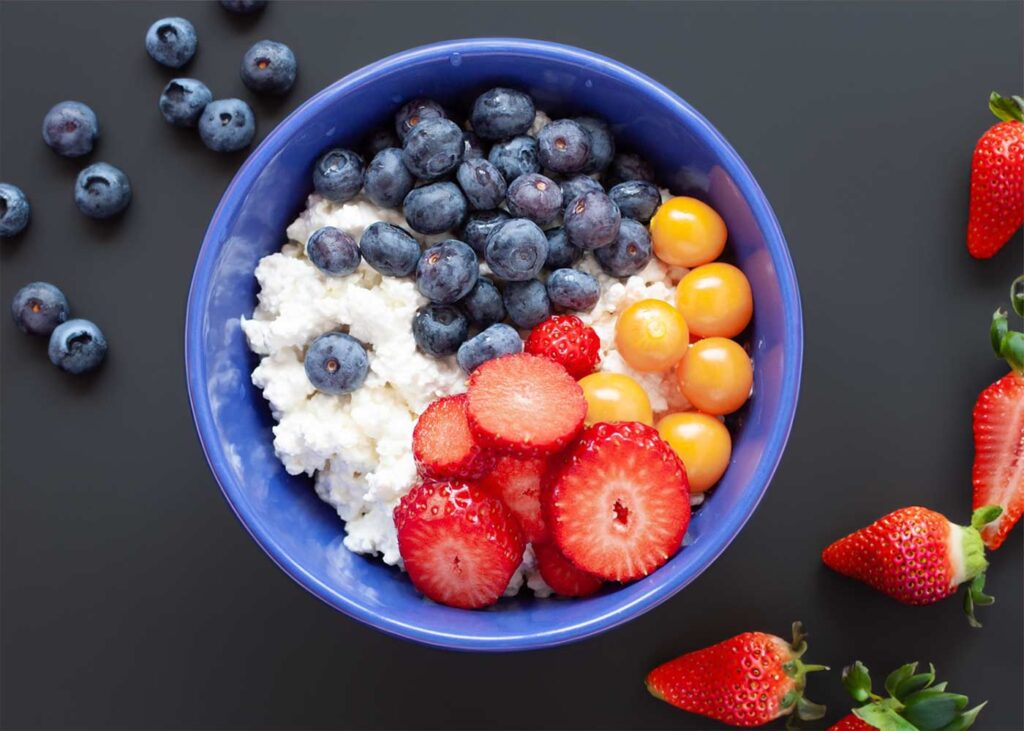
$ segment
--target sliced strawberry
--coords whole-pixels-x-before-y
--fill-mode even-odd
[[[671,447],[661,439],[654,428],[637,422],[600,423],[586,429],[575,446],[568,451],[542,496],[548,528],[561,552],[579,568],[606,580],[625,581],[643,577],[666,562],[679,548],[690,519],[688,484],[684,468]]]
[[[554,592],[562,596],[577,597],[587,596],[594,593],[600,589],[603,583],[601,579],[578,568],[574,565],[559,551],[557,547],[549,543],[537,543],[532,546],[537,562],[537,566],[543,579]]]
[[[466,394],[439,398],[430,404],[418,419],[413,435],[413,452],[420,474],[428,478],[440,480],[455,478],[471,480],[481,477],[489,471],[494,461],[493,453],[477,444],[470,429],[466,414]]]
[[[975,446],[975,456],[973,468],[973,505],[975,509],[988,505],[997,505],[1003,508],[1002,514],[982,529],[981,534],[986,546],[992,549],[998,548],[1024,512],[1024,375],[1011,372],[985,389],[978,398],[973,411],[973,430]]]
[[[394,512],[400,553],[412,583],[427,597],[448,606],[463,608],[479,608],[493,604],[501,597],[521,560],[525,545],[517,522],[509,509],[498,499],[472,484],[452,482],[418,484],[400,502]]]
[[[476,369],[469,378],[467,412],[471,428],[478,441],[485,446],[522,455],[540,455],[558,451],[571,441],[582,428],[587,406],[582,389],[563,367],[544,358],[523,353],[501,357],[488,361]]]
[[[521,527],[526,541],[531,543],[546,540],[547,534],[541,508],[540,492],[542,479],[547,469],[548,460],[544,458],[518,457],[513,454],[499,457],[490,473],[479,482],[480,487],[500,498],[516,517]]]

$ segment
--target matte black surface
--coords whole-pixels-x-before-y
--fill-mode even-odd
[[[1020,3],[701,3],[379,5],[276,2],[261,17],[236,19],[214,3],[4,3],[0,9],[0,178],[23,186],[33,202],[33,223],[21,240],[0,242],[3,307],[22,283],[41,278],[63,286],[77,315],[96,319],[112,344],[108,363],[93,377],[71,378],[48,365],[44,343],[20,335],[2,315],[2,725],[7,728],[712,728],[714,724],[652,700],[641,681],[653,664],[751,628],[783,633],[800,617],[812,632],[810,658],[835,669],[811,678],[809,696],[833,706],[832,721],[846,706],[837,670],[857,657],[880,673],[909,660],[933,661],[952,687],[988,704],[976,729],[1022,729],[1022,534],[1019,527],[994,558],[988,585],[999,601],[983,611],[984,630],[968,628],[956,598],[927,608],[907,608],[824,569],[818,552],[831,540],[899,506],[922,503],[965,521],[970,508],[971,409],[976,393],[1006,370],[989,354],[987,323],[1022,264],[1021,236],[990,262],[971,261],[964,246],[970,156],[976,138],[994,121],[985,107],[989,90],[1022,91]],[[253,100],[261,138],[300,101],[341,76],[387,54],[430,41],[476,35],[530,35],[575,44],[619,59],[666,83],[710,118],[744,157],[768,195],[787,235],[802,287],[807,332],[801,407],[783,463],[758,511],[728,551],[690,587],[654,611],[601,637],[556,650],[513,655],[469,655],[426,649],[366,629],[308,596],[269,561],[240,527],[217,490],[194,435],[183,382],[183,310],[192,267],[208,218],[243,156],[214,155],[192,133],[167,126],[156,109],[160,89],[174,73],[151,62],[142,46],[150,22],[175,13],[193,20],[199,35],[199,54],[184,72],[207,82],[216,95]],[[124,167],[136,194],[124,218],[104,224],[87,220],[72,205],[73,178],[84,163],[57,158],[39,138],[43,113],[63,97],[87,101],[99,115],[103,138],[91,158]],[[297,86],[283,101],[255,98],[238,79],[239,60],[250,43],[264,36],[291,44],[300,62]]]

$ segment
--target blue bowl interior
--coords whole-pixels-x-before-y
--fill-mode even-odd
[[[189,386],[200,437],[217,478],[237,515],[272,558],[307,589],[337,608],[383,630],[428,643],[465,649],[519,649],[567,642],[604,630],[662,601],[697,576],[726,546],[754,510],[781,456],[796,405],[802,346],[800,308],[792,267],[776,221],[753,178],[731,148],[705,120],[662,86],[613,62],[575,49],[526,41],[496,40],[447,43],[392,57],[348,77],[312,99],[279,126],[250,158],[226,193],[210,227],[198,261],[189,304],[186,338]],[[333,510],[316,498],[309,478],[288,476],[273,454],[270,410],[249,377],[254,363],[238,324],[257,304],[253,270],[261,257],[282,247],[285,228],[306,204],[313,162],[326,147],[358,145],[369,132],[390,122],[399,103],[422,95],[459,108],[485,88],[500,84],[526,89],[551,116],[588,113],[611,121],[621,146],[644,154],[656,167],[660,182],[675,192],[701,196],[722,214],[728,225],[730,254],[750,279],[756,304],[750,340],[755,367],[755,393],[741,417],[729,471],[691,522],[692,542],[665,566],[645,579],[583,600],[504,600],[491,611],[467,612],[422,600],[404,575],[373,559],[352,554],[342,544],[343,526]]]

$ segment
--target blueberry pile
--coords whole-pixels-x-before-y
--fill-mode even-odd
[[[575,267],[589,251],[606,274],[623,278],[639,272],[653,256],[647,224],[662,201],[650,165],[636,154],[616,154],[614,137],[607,122],[591,117],[553,120],[531,135],[537,112],[531,96],[514,88],[493,88],[476,97],[463,125],[435,100],[414,98],[396,111],[394,127],[375,131],[366,143],[364,154],[341,148],[326,150],[312,169],[315,192],[334,203],[344,203],[361,194],[380,207],[401,208],[410,229],[425,236],[457,231],[459,239],[448,239],[423,249],[409,231],[383,221],[368,226],[359,241],[330,226],[311,234],[305,250],[311,262],[329,277],[351,274],[362,259],[384,276],[414,277],[418,291],[430,302],[415,313],[411,329],[420,350],[434,357],[454,356],[467,373],[491,358],[523,350],[519,329],[531,329],[556,312],[589,312],[601,297],[598,279]],[[307,354],[306,371],[314,385],[336,381],[324,364],[358,369],[346,388],[360,385],[365,352],[360,344],[358,356],[334,353],[325,361],[318,339]],[[481,273],[481,259],[490,271]]]

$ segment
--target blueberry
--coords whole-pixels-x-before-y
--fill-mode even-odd
[[[359,388],[365,380],[369,369],[368,358],[365,348],[359,341],[347,334],[338,332],[328,332],[316,338],[307,349],[304,361],[305,372],[311,384],[318,390],[324,393],[334,395],[348,394]]]
[[[455,229],[462,223],[467,211],[467,202],[458,186],[451,182],[438,182],[413,189],[406,197],[403,204],[405,217],[410,227],[417,232],[428,235],[441,233]]]
[[[623,217],[615,243],[598,249],[594,253],[596,259],[603,270],[612,276],[621,277],[631,276],[644,268],[652,257],[652,242],[646,226],[630,218]]]
[[[476,283],[479,273],[479,265],[475,252],[466,244],[457,240],[449,239],[427,249],[422,254],[416,267],[416,286],[420,293],[432,302],[440,304],[452,304],[466,296]]]
[[[463,158],[466,160],[486,158],[486,151],[483,144],[477,135],[469,131],[463,131],[464,151]]]
[[[159,108],[164,120],[173,125],[181,127],[195,127],[203,110],[212,100],[212,93],[206,85],[196,79],[186,78],[177,78],[171,80],[164,88],[159,100]]]
[[[507,193],[507,203],[510,213],[515,217],[529,219],[541,226],[551,223],[561,214],[563,202],[562,191],[554,181],[538,172],[517,177],[509,187]]]
[[[569,268],[563,268],[552,272],[547,281],[547,294],[553,304],[558,307],[569,310],[578,311],[591,311],[596,304],[600,296],[600,286],[596,278],[591,275],[581,271]]]
[[[557,227],[544,231],[548,241],[548,253],[544,267],[549,270],[554,270],[569,267],[581,259],[584,253],[583,249],[570,244],[564,227]]]
[[[605,193],[593,191],[582,194],[572,201],[566,208],[564,216],[564,225],[570,243],[583,249],[592,250],[608,245],[615,241],[621,220],[621,215],[616,205]]]
[[[477,210],[485,210],[496,209],[504,200],[507,188],[505,180],[500,171],[490,162],[484,159],[472,159],[463,161],[457,172],[457,180],[464,193],[470,207]]]
[[[404,142],[408,134],[421,122],[433,119],[445,119],[446,115],[440,104],[428,99],[414,99],[402,106],[396,114],[395,121],[395,127],[400,141]]]
[[[204,108],[198,123],[199,136],[209,149],[219,152],[235,152],[250,145],[256,133],[255,118],[251,109],[247,103],[237,98],[230,98],[212,101]]]
[[[79,374],[97,369],[103,361],[108,349],[107,342],[102,332],[93,322],[82,319],[73,319],[62,323],[52,331],[48,345],[48,355],[51,362],[66,372],[74,374]]]
[[[14,296],[11,306],[11,312],[15,323],[22,332],[34,335],[48,336],[59,325],[67,320],[70,311],[68,301],[62,291],[54,285],[46,282],[34,282],[21,288]]]
[[[424,180],[435,180],[444,176],[457,168],[462,159],[464,148],[462,130],[453,121],[446,119],[428,119],[420,122],[406,135],[403,148],[403,159],[407,168],[418,178]]]
[[[501,293],[492,281],[484,277],[479,277],[473,288],[459,303],[474,324],[483,327],[502,321],[506,315]]]
[[[505,285],[503,296],[503,301],[509,318],[514,324],[523,329],[532,329],[550,316],[551,312],[551,302],[544,284],[535,278],[527,281],[510,282]]]
[[[365,147],[366,158],[371,159],[384,149],[393,148],[401,149],[401,144],[393,131],[386,128],[382,128],[371,134],[367,140]]]
[[[267,0],[220,0],[221,6],[230,12],[238,14],[249,14],[258,12],[263,10],[267,4]]]
[[[591,144],[589,132],[575,121],[564,119],[552,122],[541,129],[537,135],[539,161],[544,168],[563,174],[580,172],[585,168],[590,158],[590,150]]]
[[[489,234],[485,251],[485,258],[488,265],[497,277],[506,281],[523,281],[535,278],[542,268],[547,256],[548,248],[547,238],[542,230],[534,223],[526,219],[519,218],[510,220]]]
[[[613,185],[621,182],[635,180],[654,182],[654,175],[653,168],[645,159],[634,153],[620,153],[613,158],[608,174],[608,184]]]
[[[412,330],[416,343],[421,350],[432,356],[441,357],[455,354],[461,345],[468,338],[469,324],[466,316],[455,307],[449,305],[429,304],[417,310],[412,323]]]
[[[509,184],[521,175],[540,172],[541,168],[538,157],[537,141],[533,137],[519,136],[505,142],[500,142],[491,147],[488,157],[489,161],[496,166]]]
[[[397,148],[386,148],[375,155],[366,169],[364,179],[364,190],[368,198],[379,206],[389,208],[398,208],[415,184],[415,179],[403,163],[402,151]]]
[[[97,219],[105,219],[116,215],[124,210],[131,202],[132,192],[129,178],[119,169],[102,161],[91,165],[82,170],[77,177],[74,193],[75,204],[84,215]]]
[[[316,268],[325,274],[338,277],[345,276],[352,273],[358,268],[361,258],[359,247],[354,238],[349,234],[334,227],[328,226],[314,231],[307,240],[305,248],[306,255]]]
[[[470,116],[470,120],[474,131],[480,138],[490,140],[502,140],[526,133],[532,124],[536,113],[534,103],[529,95],[516,90],[505,88],[494,88],[479,96],[474,102]]]
[[[99,134],[98,118],[92,109],[83,103],[75,101],[62,101],[52,107],[44,117],[42,128],[42,136],[47,145],[60,155],[67,157],[78,157],[90,153]]]
[[[197,45],[197,38],[194,26],[188,20],[178,17],[169,17],[154,22],[148,29],[145,39],[145,48],[149,55],[160,64],[173,68],[179,68],[186,64],[195,54]]]
[[[31,206],[24,192],[17,186],[7,183],[0,183],[0,238],[13,237],[25,229],[30,220]]]
[[[618,207],[623,218],[631,218],[645,224],[649,223],[654,213],[661,203],[661,194],[657,187],[651,182],[640,180],[632,180],[616,184],[609,192],[609,196]]]
[[[362,157],[350,150],[336,148],[328,151],[319,158],[313,171],[313,182],[315,190],[327,199],[337,203],[347,202],[356,196],[362,187],[364,179],[364,163]]]
[[[523,344],[521,337],[513,327],[502,323],[496,323],[465,342],[459,348],[457,354],[457,362],[465,372],[470,373],[483,363],[489,360],[505,355],[514,354],[522,352]]]
[[[285,44],[270,40],[261,40],[252,45],[243,56],[240,73],[243,82],[250,90],[260,93],[282,95],[288,92],[294,84],[297,74],[297,62],[293,51]]]
[[[359,245],[362,256],[370,266],[384,275],[400,277],[408,276],[414,272],[421,252],[419,244],[410,234],[400,227],[384,222],[375,222],[366,228],[360,240]]]
[[[584,172],[589,173],[602,172],[611,162],[615,153],[614,137],[607,123],[602,120],[591,117],[577,117],[574,121],[585,129],[590,134],[591,144],[588,159],[583,169]]]
[[[501,209],[496,209],[489,211],[478,211],[470,213],[462,227],[460,239],[469,244],[479,256],[483,256],[486,250],[486,242],[490,232],[499,227],[511,218],[507,212]]]
[[[583,193],[593,191],[604,192],[604,189],[598,181],[588,175],[579,174],[568,179],[561,180],[559,183],[563,193],[563,201],[566,206],[577,197]]]

